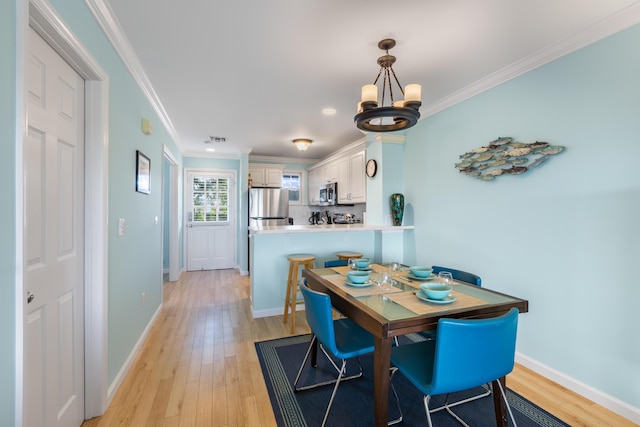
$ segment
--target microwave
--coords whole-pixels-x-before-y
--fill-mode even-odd
[[[337,183],[334,182],[321,186],[319,190],[319,206],[335,206],[337,203]]]

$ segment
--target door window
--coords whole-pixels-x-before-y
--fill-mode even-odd
[[[217,178],[202,176],[195,176],[192,181],[193,222],[229,222],[229,178]]]

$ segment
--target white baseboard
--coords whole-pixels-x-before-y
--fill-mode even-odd
[[[252,305],[251,307],[252,313],[252,318],[258,318],[274,316],[282,316],[284,311],[284,307],[278,308],[269,309],[261,310],[254,310]],[[304,310],[304,304],[298,304],[298,311]]]
[[[107,390],[107,405],[110,405],[111,402],[134,361],[143,345],[151,329],[162,310],[164,304],[160,304],[158,308],[146,326],[132,350],[112,383]]]
[[[545,377],[554,382],[561,385],[574,392],[623,417],[636,423],[640,423],[640,408],[637,408],[575,379],[566,375],[520,353],[516,353],[516,362],[540,375]]]

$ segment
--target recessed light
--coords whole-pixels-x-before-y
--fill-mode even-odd
[[[207,148],[206,151],[211,152],[215,152],[215,149],[213,148]]]
[[[322,110],[322,113],[325,115],[334,115],[336,114],[336,110],[333,108],[326,108]]]

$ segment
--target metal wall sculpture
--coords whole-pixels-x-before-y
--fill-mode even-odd
[[[461,161],[454,166],[462,173],[485,181],[490,181],[501,175],[515,175],[522,174],[546,161],[551,156],[563,152],[565,147],[551,145],[547,142],[538,141],[531,143],[524,143],[515,141],[510,137],[500,137],[487,145],[466,153],[460,156]]]

